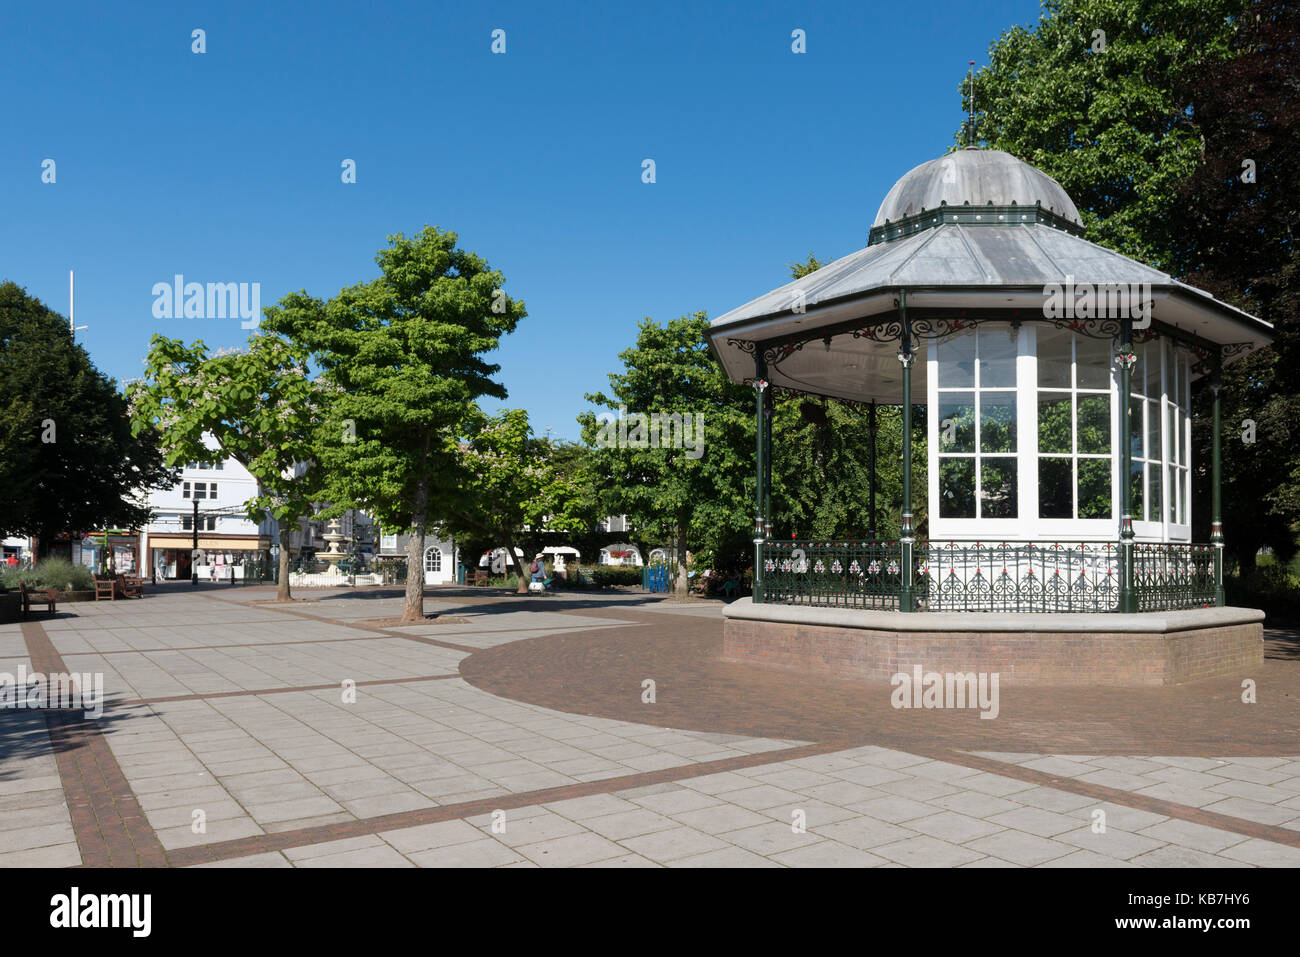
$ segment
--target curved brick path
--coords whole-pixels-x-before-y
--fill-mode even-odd
[[[546,636],[481,650],[461,662],[459,669],[468,682],[493,694],[561,710],[680,728],[856,745],[869,744],[902,749],[936,744],[985,751],[1146,755],[1291,755],[1300,748],[1300,633],[1269,631],[1264,665],[1253,677],[1257,685],[1257,703],[1243,704],[1241,679],[1213,679],[1165,689],[1001,687],[1001,710],[997,720],[981,720],[975,711],[897,710],[890,706],[890,684],[848,682],[721,660],[721,620],[716,618],[608,608],[598,611],[602,617],[620,617],[648,628],[612,628]],[[657,682],[656,705],[642,705],[639,690],[645,677]],[[537,600],[520,606],[541,607]]]

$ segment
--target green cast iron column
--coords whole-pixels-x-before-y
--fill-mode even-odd
[[[756,511],[754,531],[754,578],[753,601],[760,604],[763,600],[763,548],[766,535],[766,525],[764,516],[766,465],[765,447],[766,441],[766,408],[765,395],[768,384],[766,380],[767,369],[761,343],[755,343],[755,375],[753,384],[756,396]]]
[[[1133,558],[1134,538],[1131,479],[1132,465],[1132,426],[1131,375],[1137,359],[1132,347],[1132,328],[1130,318],[1121,320],[1121,344],[1117,357],[1120,367],[1120,455],[1121,513],[1119,536],[1119,612],[1133,612],[1138,609],[1133,584]]]
[[[877,535],[876,516],[876,487],[877,483],[876,466],[876,454],[878,427],[877,418],[877,407],[874,398],[869,405],[868,429],[870,438],[869,451],[869,513],[868,536],[874,544]]]
[[[1223,579],[1224,542],[1221,509],[1221,407],[1220,394],[1222,382],[1221,375],[1221,352],[1216,350],[1211,380],[1212,400],[1212,513],[1211,542],[1214,548],[1215,606],[1224,606],[1226,602]]]
[[[912,613],[915,609],[914,572],[914,536],[912,502],[912,410],[911,371],[914,358],[910,325],[906,313],[906,290],[899,290],[898,305],[902,327],[900,351],[898,357],[902,367],[902,451],[903,459],[902,482],[902,509],[900,535],[901,559],[901,575],[899,611]]]
[[[765,446],[764,457],[765,465],[763,513],[765,517],[767,534],[770,538],[773,515],[772,504],[772,478],[773,464],[772,441],[772,425],[774,413],[774,396],[770,388],[765,391],[766,412],[765,417]]]

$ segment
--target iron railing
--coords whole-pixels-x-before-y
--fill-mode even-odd
[[[898,542],[790,542],[767,542],[764,547],[764,574],[761,600],[770,603],[803,604],[836,607],[867,608],[897,608],[901,589],[902,547]]]
[[[1119,551],[1115,543],[1067,543],[1063,544],[950,542],[918,545],[917,551],[928,562],[921,574],[923,609],[937,611],[1051,612],[1110,612],[1119,608]]]
[[[765,603],[915,611],[1104,613],[1123,610],[1122,573],[1126,553],[1131,553],[1131,594],[1127,607],[1141,611],[1190,609],[1215,605],[1218,584],[1214,545],[1199,544],[1088,542],[1058,543],[1006,542],[919,542],[909,545],[914,564],[915,607],[903,608],[903,565],[909,546],[898,542],[767,541],[762,544],[763,580],[753,600]]]
[[[1215,546],[1203,544],[1142,544],[1134,545],[1133,572],[1134,587],[1139,611],[1172,610],[1211,606],[1215,605],[1218,582],[1216,578]]]

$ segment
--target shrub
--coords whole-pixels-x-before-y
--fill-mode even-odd
[[[6,587],[17,588],[20,580],[26,582],[29,587],[36,588],[85,591],[94,589],[91,569],[62,558],[48,558],[38,562],[35,568],[18,568],[7,570],[0,578]]]
[[[1252,573],[1244,577],[1226,576],[1224,583],[1226,602],[1230,606],[1260,608],[1271,621],[1300,622],[1300,579],[1290,573],[1286,567],[1270,564],[1260,566]]]
[[[642,576],[642,568],[635,566],[629,566],[605,565],[592,568],[591,576],[596,585],[600,587],[627,586],[637,586],[641,584]]]

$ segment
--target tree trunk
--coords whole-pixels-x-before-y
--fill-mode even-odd
[[[290,584],[290,539],[292,528],[286,523],[281,521],[279,531],[278,580],[277,601],[291,601]]]
[[[428,477],[420,479],[416,489],[415,506],[412,513],[413,525],[408,544],[407,578],[405,590],[405,599],[402,616],[402,621],[422,621],[424,617],[423,605],[425,588],[424,581],[424,572],[425,524],[427,517],[428,491]]]
[[[675,599],[680,600],[686,600],[689,596],[689,580],[686,560],[687,544],[684,526],[679,526],[677,532],[677,558],[678,566],[675,587]]]
[[[505,539],[507,552],[510,560],[514,561],[516,571],[517,585],[516,593],[522,595],[527,594],[529,577],[527,570],[526,559],[516,558],[515,544],[512,536],[506,535]],[[531,560],[527,560],[530,565]]]

